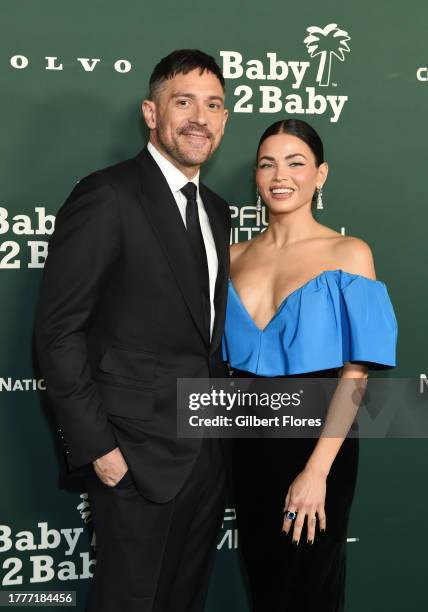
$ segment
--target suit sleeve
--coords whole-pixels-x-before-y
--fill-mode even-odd
[[[119,255],[120,245],[120,232],[117,197],[114,188],[95,174],[83,179],[75,188],[57,215],[55,230],[50,240],[36,316],[35,343],[41,369],[46,382],[47,395],[50,399],[71,470],[81,467],[110,451],[117,446],[112,428],[102,407],[95,382],[92,378],[88,358],[86,330],[109,278],[109,274]]]
[[[223,200],[224,206],[224,212],[227,224],[229,231],[231,228],[231,214],[230,207],[229,203]]]

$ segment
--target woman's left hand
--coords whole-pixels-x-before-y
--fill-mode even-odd
[[[325,532],[326,528],[325,506],[326,488],[326,475],[311,468],[306,467],[296,478],[290,486],[286,497],[284,509],[288,511],[293,511],[298,513],[294,520],[284,517],[283,527],[283,531],[288,534],[294,521],[292,537],[293,543],[298,544],[300,539],[305,520],[307,517],[307,542],[313,544],[315,536],[316,521],[318,520],[320,530]]]

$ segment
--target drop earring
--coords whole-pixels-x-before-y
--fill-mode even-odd
[[[256,194],[257,197],[256,202],[256,210],[257,212],[261,212],[262,208],[262,204],[261,197],[257,189]]]
[[[317,188],[317,196],[316,201],[317,199],[317,204],[316,208],[321,211],[324,207],[323,206],[323,198],[322,200],[323,189],[322,184],[321,186]]]

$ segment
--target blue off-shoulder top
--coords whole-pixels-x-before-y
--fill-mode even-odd
[[[282,302],[272,318],[263,330],[258,328],[243,304],[230,279],[229,281],[225,328],[222,342],[223,358],[233,368],[264,376],[278,376],[295,375],[342,367],[345,362],[358,362],[373,368],[390,368],[396,365],[397,322],[385,283],[338,269],[324,271],[287,296]]]

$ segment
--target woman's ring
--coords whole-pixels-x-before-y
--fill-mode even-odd
[[[285,513],[285,518],[289,520],[293,520],[296,518],[297,514],[297,512],[295,511],[290,511],[286,510]]]

